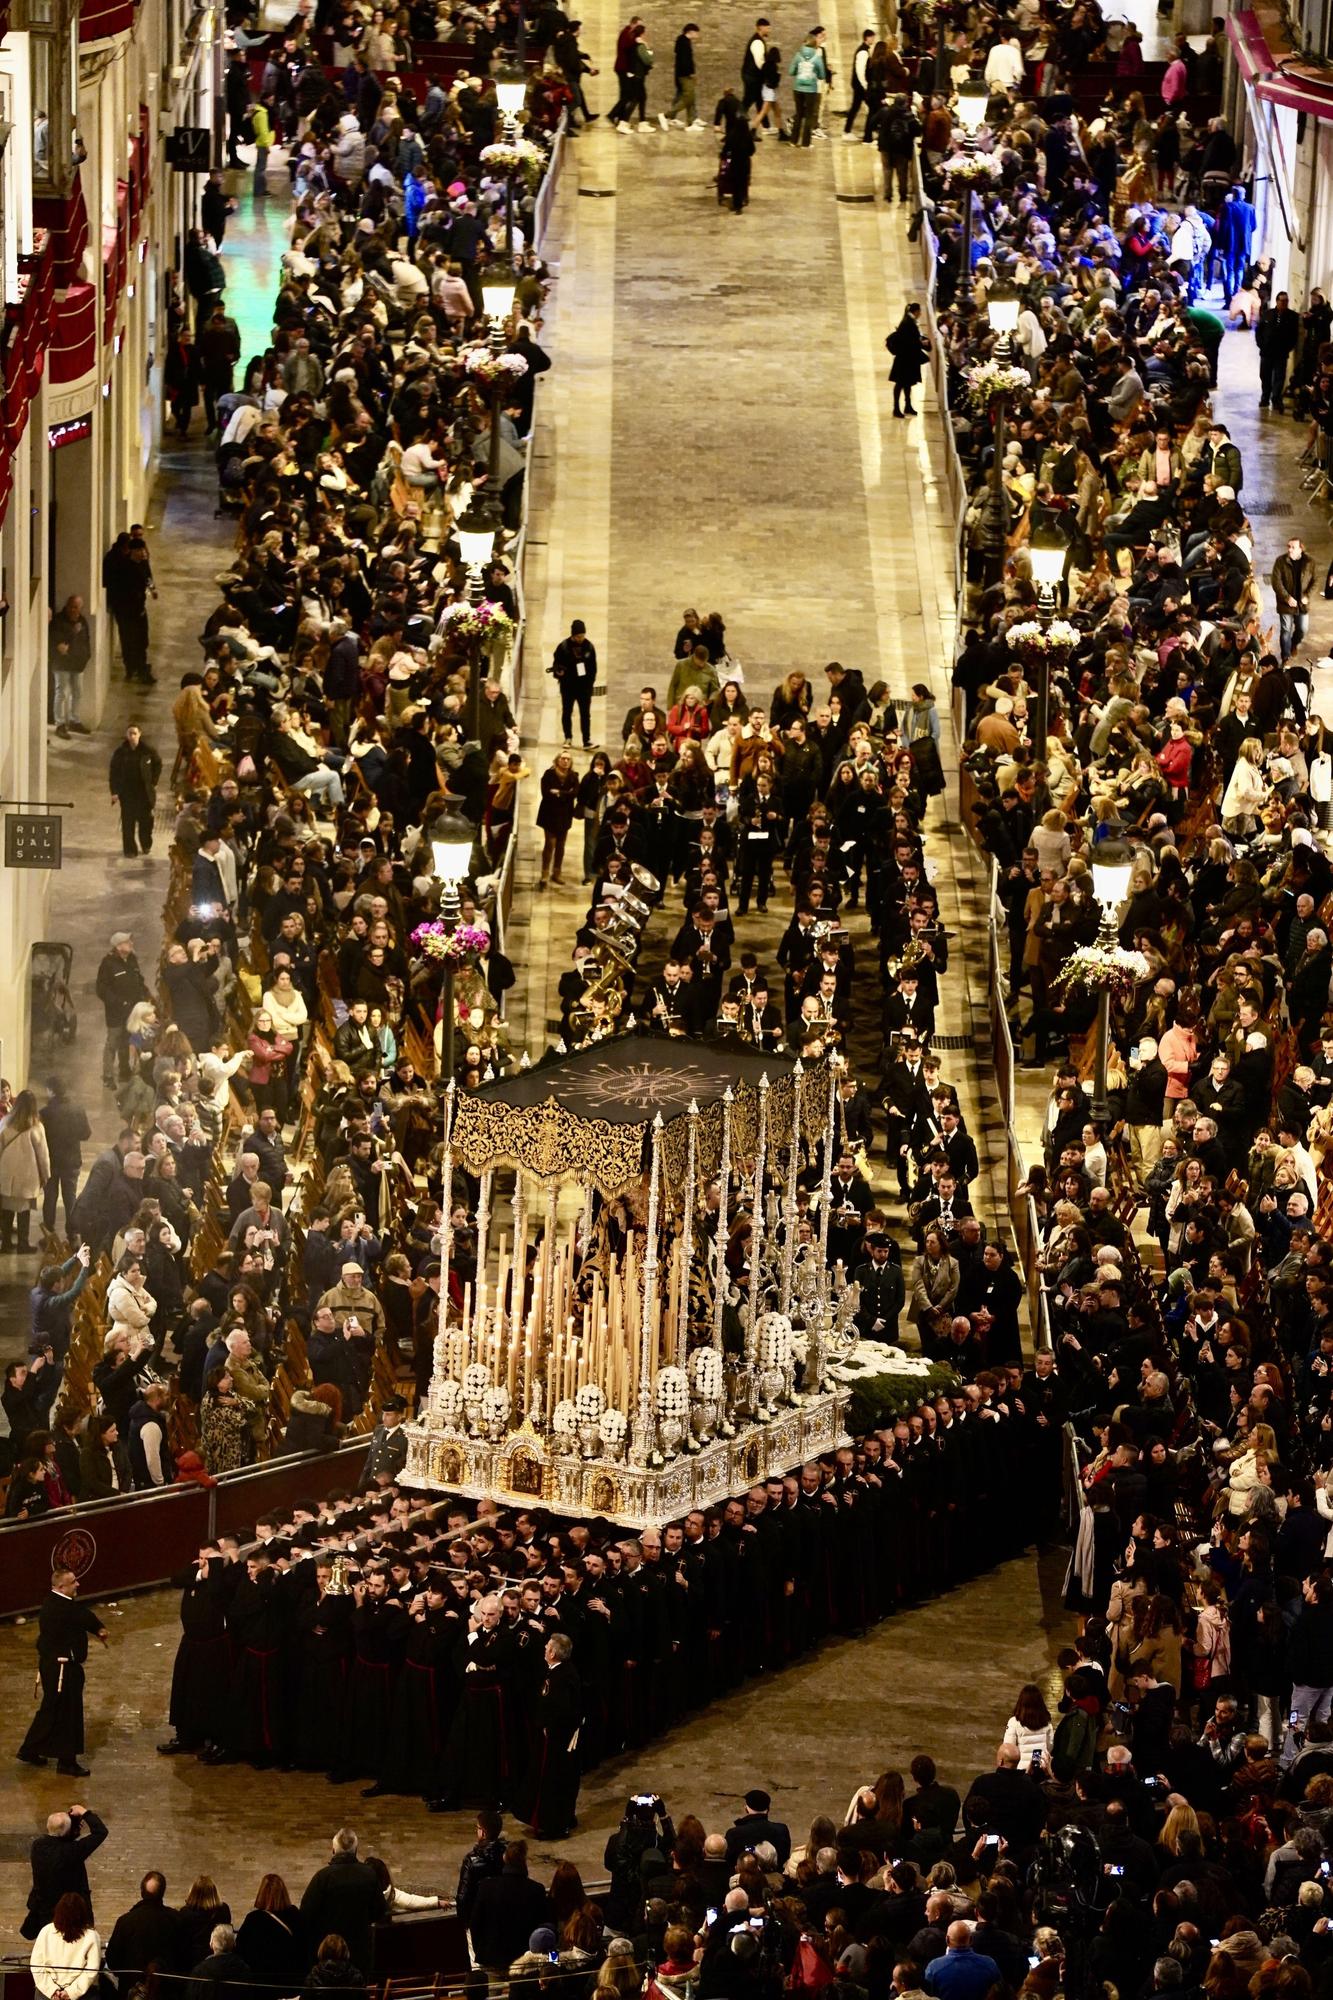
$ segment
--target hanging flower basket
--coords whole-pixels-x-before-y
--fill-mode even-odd
[[[1044,626],[1034,619],[1012,625],[1007,632],[1007,643],[1013,651],[1031,653],[1051,652],[1071,650],[1077,645],[1080,636],[1076,627],[1064,620],[1052,620],[1048,626]]]
[[[528,180],[539,179],[545,168],[546,156],[543,148],[530,140],[522,138],[512,141],[498,141],[482,149],[479,157],[481,164],[495,174],[506,176],[522,172]]]
[[[1099,991],[1109,989],[1114,993],[1128,995],[1149,973],[1148,959],[1142,953],[1120,947],[1092,944],[1078,947],[1063,964],[1052,983],[1059,989]]]
[[[1003,171],[1002,163],[992,155],[979,152],[954,154],[945,160],[942,167],[943,174],[950,183],[959,185],[984,181],[994,183],[1001,178]]]
[[[467,377],[475,383],[490,386],[500,381],[516,382],[528,373],[528,363],[522,356],[508,351],[495,352],[488,344],[480,343],[463,349],[461,356]]]
[[[411,934],[412,940],[426,957],[439,961],[463,962],[488,950],[490,945],[490,933],[484,927],[458,924],[451,932],[441,919],[420,924]]]
[[[475,604],[465,600],[445,608],[440,617],[445,639],[486,640],[500,634],[507,634],[513,630],[513,621],[503,607],[488,600]]]
[[[966,380],[969,397],[977,408],[986,408],[1000,395],[1014,396],[1030,391],[1032,383],[1025,370],[1014,365],[989,360],[975,365],[966,372]]]

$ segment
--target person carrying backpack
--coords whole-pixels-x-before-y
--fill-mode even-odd
[[[877,141],[883,163],[885,200],[891,204],[894,199],[893,185],[896,177],[899,200],[910,201],[909,178],[914,146],[923,129],[912,111],[910,99],[901,93],[886,106],[879,119]]]
[[[821,25],[810,30],[791,62],[788,72],[792,80],[795,105],[792,128],[792,143],[806,147],[810,145],[818,114],[820,90],[828,81],[828,71],[823,49],[825,31]]]

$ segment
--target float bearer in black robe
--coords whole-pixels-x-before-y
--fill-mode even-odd
[[[580,1732],[582,1717],[582,1688],[576,1669],[569,1663],[573,1645],[567,1634],[555,1633],[545,1643],[546,1674],[539,1700],[540,1733],[531,1802],[526,1817],[538,1838],[559,1840],[571,1832],[575,1824],[580,1775]]]
[[[386,1767],[398,1680],[408,1638],[409,1620],[403,1605],[390,1597],[388,1571],[373,1568],[353,1589],[352,1635],[353,1648],[346,1732],[356,1773],[370,1775],[374,1782],[365,1795],[373,1797],[386,1789],[381,1780]]]
[[[197,1753],[222,1743],[231,1676],[231,1658],[227,1635],[226,1604],[220,1552],[210,1544],[201,1548],[196,1562],[173,1579],[182,1592],[179,1616],[182,1630],[173,1669],[169,1713],[173,1734],[170,1742],[157,1746],[162,1754]]]
[[[294,1708],[292,1742],[293,1761],[299,1769],[314,1770],[328,1766],[341,1777],[347,1764],[345,1719],[351,1658],[353,1598],[345,1587],[336,1587],[333,1561],[320,1557],[314,1564],[314,1589],[303,1594],[294,1613]]]

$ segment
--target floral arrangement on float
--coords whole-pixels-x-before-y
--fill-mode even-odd
[[[545,168],[546,156],[543,148],[529,139],[520,138],[513,140],[498,141],[483,148],[479,156],[481,164],[495,174],[506,176],[522,172],[529,180],[540,177]]]
[[[999,180],[1003,172],[1002,162],[994,155],[978,151],[955,153],[945,160],[942,167],[942,174],[952,183],[964,183],[986,181],[994,182]]]
[[[1077,645],[1080,635],[1076,627],[1067,621],[1054,619],[1048,625],[1032,620],[1022,621],[1010,627],[1007,634],[1007,643],[1013,651],[1034,652],[1069,650]]]
[[[497,352],[484,342],[463,348],[460,355],[466,375],[475,383],[490,387],[500,381],[515,382],[528,373],[528,363],[522,356],[505,350]]]
[[[1001,395],[1012,396],[1028,392],[1032,386],[1031,379],[1024,369],[1015,365],[989,359],[969,367],[965,376],[969,395],[975,406],[984,408]]]
[[[445,608],[441,615],[440,624],[443,637],[468,640],[489,639],[498,634],[506,634],[512,630],[513,621],[501,605],[485,600],[475,603],[468,600],[462,600]]]
[[[420,924],[411,934],[412,941],[428,959],[463,961],[475,954],[484,954],[490,947],[490,932],[484,927],[458,923],[451,929],[440,919]]]
[[[1093,943],[1077,947],[1059,970],[1053,983],[1057,988],[1091,990],[1110,989],[1113,993],[1128,994],[1149,975],[1150,967],[1145,954],[1116,945]]]

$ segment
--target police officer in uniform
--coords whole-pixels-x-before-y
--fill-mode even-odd
[[[382,1402],[380,1420],[372,1433],[364,1477],[367,1485],[383,1475],[394,1481],[401,1474],[406,1462],[408,1441],[402,1426],[407,1404],[401,1396],[391,1395]]]

